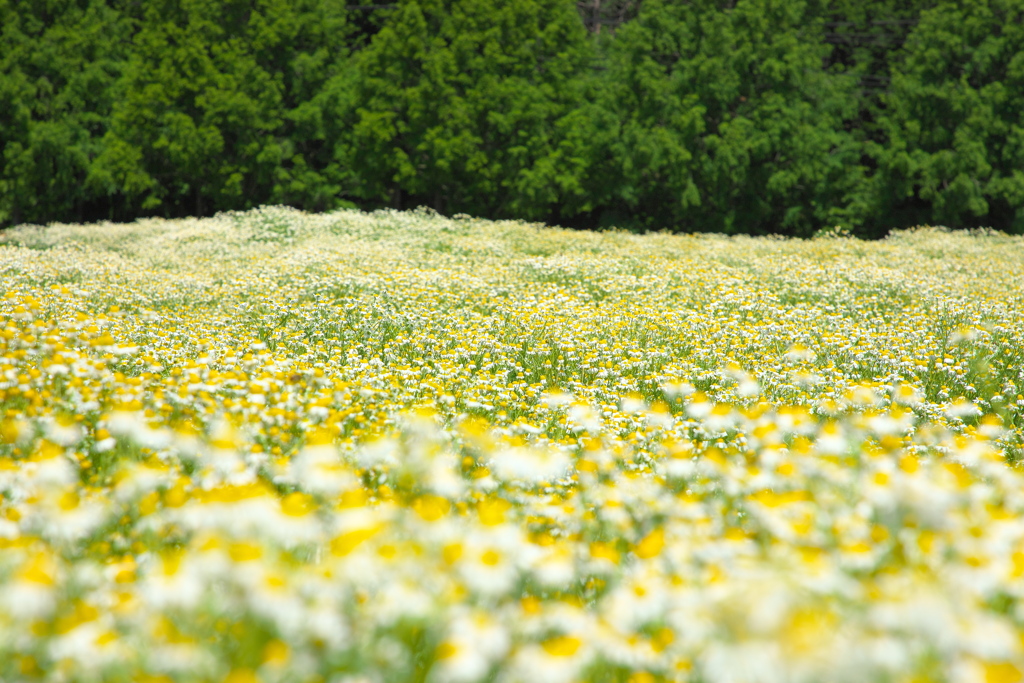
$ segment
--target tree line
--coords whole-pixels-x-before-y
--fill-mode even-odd
[[[869,238],[910,225],[983,226],[1024,234],[1024,0],[404,0],[375,4],[342,0],[0,0],[0,225],[208,214],[269,204],[286,204],[316,212],[344,206],[413,208],[424,204],[442,213],[539,220],[570,226],[807,236],[837,225]]]

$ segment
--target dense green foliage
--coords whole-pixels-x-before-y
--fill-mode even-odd
[[[845,193],[858,172],[858,145],[842,124],[853,115],[854,89],[850,79],[832,79],[822,66],[829,46],[806,38],[820,32],[821,18],[814,18],[803,3],[747,0],[724,12],[720,1],[683,3],[649,0],[638,17],[624,26],[608,50],[610,76],[601,88],[602,108],[613,114],[614,133],[603,138],[604,156],[613,166],[598,178],[594,194],[618,216],[629,216],[646,227],[675,226],[690,230],[808,233],[817,225],[839,221]]]
[[[1017,0],[970,0],[944,3],[921,14],[919,25],[907,40],[899,67],[893,70],[892,84],[885,96],[886,109],[878,121],[884,140],[869,151],[878,164],[877,182],[888,191],[877,191],[878,211],[896,216],[903,222],[920,223],[929,222],[952,225],[990,224],[1019,233],[1024,231],[1024,3]]]
[[[400,0],[396,3],[355,5],[336,0],[0,0],[0,224],[195,215],[273,203],[315,210],[355,204],[363,207],[428,205],[441,212],[546,220],[575,226],[807,235],[838,224],[868,237],[920,223],[1024,231],[1024,0],[842,0],[586,0]]]
[[[354,54],[349,67],[328,83],[320,103],[336,148],[336,158],[348,171],[347,189],[360,200],[429,205],[439,211],[541,218],[583,191],[579,184],[587,169],[585,133],[589,122],[577,111],[586,99],[581,73],[587,70],[590,46],[575,9],[562,0],[461,0],[457,2],[425,0],[403,3],[365,49]]]

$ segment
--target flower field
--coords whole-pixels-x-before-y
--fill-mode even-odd
[[[922,228],[872,243],[841,237],[795,240],[579,232],[418,212],[304,214],[279,207],[200,220],[148,220],[128,225],[19,227],[0,235],[0,682],[454,683],[939,681],[1009,683],[1024,680],[1024,320],[1024,239]]]

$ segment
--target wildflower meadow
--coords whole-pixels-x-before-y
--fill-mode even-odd
[[[13,228],[0,236],[0,681],[71,683],[538,683],[695,681],[704,683],[1019,682],[1024,674],[1024,237],[919,227],[870,243],[836,234],[809,240],[664,234],[590,233],[418,211],[306,213],[278,207],[205,219]]]

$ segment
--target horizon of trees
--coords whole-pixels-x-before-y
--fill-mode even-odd
[[[868,238],[913,225],[982,226],[1024,234],[1024,0],[516,0],[404,0],[377,4],[319,0],[0,0],[0,228],[20,223],[125,221],[144,216],[200,216],[272,203],[312,210],[428,206],[442,213],[537,220],[580,228],[606,227],[806,236],[837,225]]]

